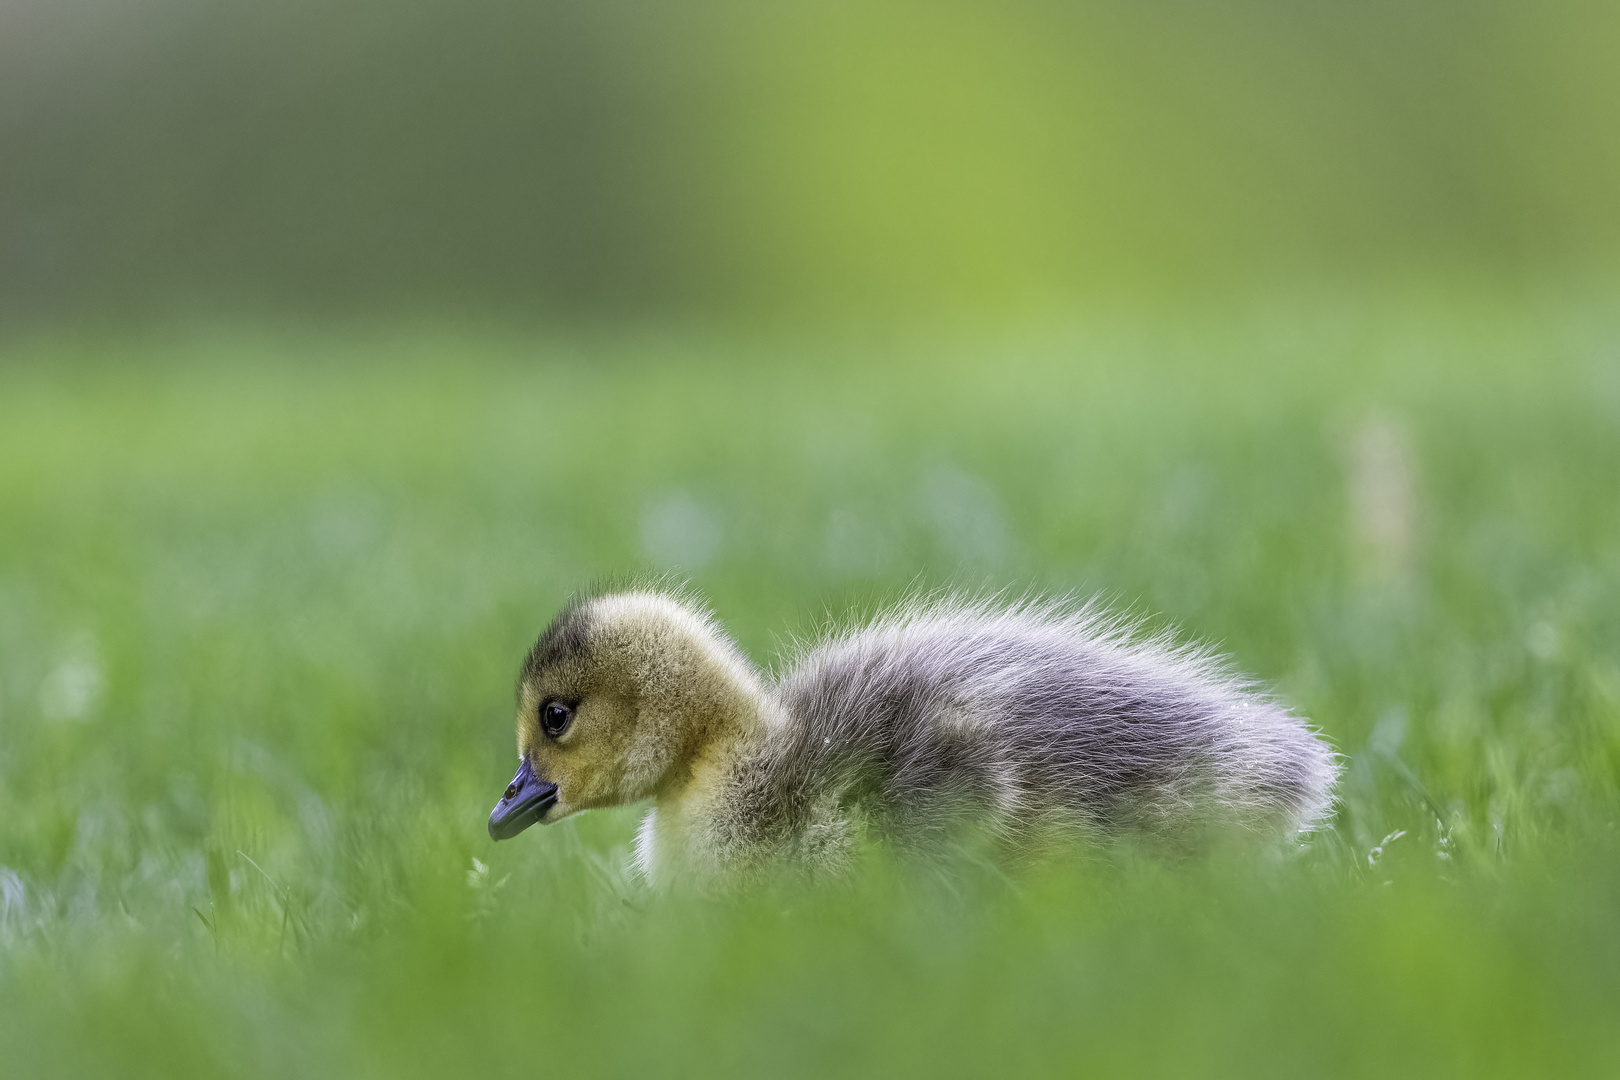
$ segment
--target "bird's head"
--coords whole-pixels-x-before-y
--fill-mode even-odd
[[[687,776],[695,758],[718,738],[758,722],[763,695],[756,672],[704,609],[657,591],[636,590],[571,601],[540,636],[524,661],[517,687],[517,745],[521,766],[488,819],[491,838],[508,839],[535,823],[551,823],[584,809],[622,805],[660,794]]]

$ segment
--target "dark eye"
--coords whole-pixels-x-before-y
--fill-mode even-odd
[[[567,728],[572,718],[573,713],[571,709],[564,705],[554,702],[543,704],[540,710],[540,723],[545,733],[549,736],[554,738],[560,736]]]

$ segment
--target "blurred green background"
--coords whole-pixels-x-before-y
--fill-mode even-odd
[[[1615,271],[1620,173],[1620,12],[1597,0],[1332,4],[1313,0],[866,3],[441,0],[9,0],[0,13],[0,303],[14,309],[341,311],[415,307],[560,315],[965,312],[1005,315],[1064,308],[1075,300],[1450,275],[1510,282]]]
[[[0,1076],[889,1075],[1610,1076],[1620,1063],[1620,266],[1620,9],[1597,3],[772,3],[11,0],[0,5]],[[874,856],[851,882],[717,899],[652,895],[625,868],[638,811],[596,812],[495,847],[483,822],[513,766],[510,695],[517,659],[569,592],[598,576],[643,570],[687,576],[762,664],[796,634],[923,587],[1092,592],[1223,649],[1316,722],[1345,758],[1341,803],[1329,828],[1278,859],[1162,861],[1111,848],[1010,877],[969,858],[936,875]]]

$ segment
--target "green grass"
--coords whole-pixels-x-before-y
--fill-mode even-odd
[[[827,1075],[1306,1075],[1613,1075],[1620,1054],[1620,356],[1612,313],[1432,302],[1395,309],[1084,323],[1061,331],[934,341],[533,335],[243,332],[12,343],[0,369],[0,1073],[6,1076]],[[513,763],[509,692],[520,652],[570,590],[601,574],[683,564],[748,651],[767,660],[786,634],[914,587],[986,585],[1102,593],[1219,644],[1313,718],[1349,760],[1334,826],[1289,859],[1171,866],[1115,851],[1011,879],[969,863],[941,881],[877,860],[851,883],[813,891],[784,886],[725,902],[649,895],[623,868],[636,811],[591,814],[494,847],[483,822]]]

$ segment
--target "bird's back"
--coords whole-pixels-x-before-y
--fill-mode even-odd
[[[1092,608],[950,602],[909,605],[856,630],[830,634],[800,652],[773,688],[786,719],[749,775],[739,801],[754,822],[781,841],[848,829],[856,817],[905,843],[925,841],[967,818],[1015,842],[1059,824],[1105,833],[1136,830],[1173,839],[1227,824],[1289,833],[1310,826],[1329,808],[1336,769],[1331,750],[1305,725],[1206,652],[1134,636],[1117,621]]]

